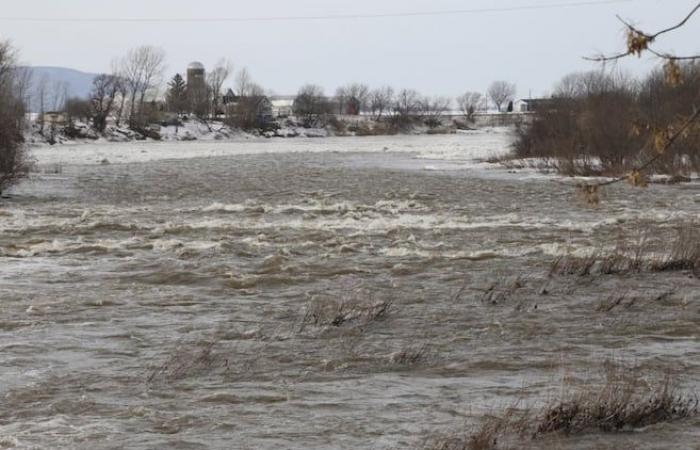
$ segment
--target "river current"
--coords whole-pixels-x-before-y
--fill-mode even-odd
[[[700,280],[686,271],[583,277],[549,275],[556,257],[607,251],[644,237],[661,248],[682,228],[700,221],[700,184],[639,188],[623,185],[607,188],[598,207],[582,203],[569,183],[528,171],[513,173],[482,162],[508,150],[509,134],[499,130],[457,135],[151,144],[89,145],[35,149],[36,169],[0,206],[0,448],[151,449],[360,449],[415,448],[430,434],[464,430],[519,399],[536,404],[556,394],[564,379],[588,379],[612,358],[649,374],[673,372],[691,393],[700,383]],[[536,448],[698,449],[700,422],[695,418],[620,434],[592,434],[536,443]],[[614,291],[638,299],[628,307],[602,311],[600,305]]]

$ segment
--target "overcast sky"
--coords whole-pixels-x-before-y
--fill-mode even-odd
[[[468,90],[484,91],[492,80],[503,79],[516,83],[521,97],[544,95],[564,74],[597,67],[581,58],[598,52],[620,50],[625,42],[616,13],[646,29],[654,30],[675,23],[687,13],[696,0],[634,0],[617,3],[548,9],[342,20],[291,20],[225,23],[132,23],[0,22],[0,37],[11,39],[21,51],[22,60],[33,65],[63,66],[91,72],[109,71],[110,61],[132,47],[148,43],[166,49],[168,60],[168,76],[185,69],[188,62],[197,60],[209,67],[222,57],[230,58],[237,68],[246,66],[257,82],[279,94],[293,93],[305,82],[319,83],[329,91],[350,81],[362,81],[374,86],[386,84],[417,89],[426,94],[455,95]],[[577,0],[289,0],[240,1],[234,0],[3,0],[0,18],[17,17],[40,18],[199,18],[226,17],[235,18],[404,13],[453,10],[499,8],[572,3]],[[700,41],[700,18],[696,18],[678,35],[659,42],[660,49],[693,52]],[[637,74],[649,69],[652,61],[626,61],[621,66]]]

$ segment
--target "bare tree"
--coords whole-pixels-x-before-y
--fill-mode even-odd
[[[347,92],[349,99],[350,104],[351,112],[355,114],[359,114],[368,108],[368,100],[370,89],[366,84],[358,83],[353,83],[347,86]]]
[[[52,105],[52,111],[61,111],[64,109],[65,105],[68,95],[68,89],[69,85],[66,81],[55,80],[51,83]]]
[[[559,98],[579,98],[601,93],[620,88],[624,86],[632,87],[637,82],[623,72],[590,71],[570,74],[565,76],[555,87],[553,96]]]
[[[118,90],[118,106],[116,110],[115,123],[117,127],[121,126],[122,120],[127,103],[128,99],[128,86],[124,78],[119,77]]]
[[[14,76],[16,89],[17,89],[17,95],[27,107],[32,104],[31,91],[34,74],[33,70],[29,67],[24,66],[20,67],[16,67]]]
[[[92,102],[83,98],[75,97],[70,97],[65,102],[64,110],[67,116],[69,129],[73,129],[75,120],[82,119],[85,123],[89,123],[90,119],[93,117]]]
[[[213,116],[216,117],[219,112],[220,107],[219,102],[222,95],[223,84],[230,76],[233,70],[233,65],[228,59],[220,59],[208,75],[208,80],[209,90],[212,97],[212,102]]]
[[[235,89],[237,94],[242,97],[250,95],[251,88],[253,81],[248,69],[244,67],[239,72],[236,77],[235,82]]]
[[[418,115],[421,109],[421,99],[420,95],[417,91],[410,89],[403,89],[396,95],[393,107],[394,113],[405,116]]]
[[[303,118],[305,126],[310,127],[316,125],[322,117],[330,112],[331,106],[325,96],[323,88],[317,85],[309,84],[300,88],[294,102],[293,108],[295,115]]]
[[[369,101],[370,89],[367,85],[360,83],[350,83],[350,84],[337,88],[335,95],[335,100],[338,110],[338,114],[359,115],[362,111],[370,109]]]
[[[128,83],[123,75],[122,68],[122,64],[120,60],[116,59],[111,62],[111,75],[114,76],[117,81],[117,98],[115,108],[115,123],[117,127],[121,126],[122,120],[128,99],[129,89]]]
[[[43,136],[45,129],[45,116],[48,100],[47,98],[48,94],[48,88],[50,80],[48,74],[43,74],[37,83],[37,88],[36,88],[38,100],[39,110],[38,122],[39,126],[39,131]]]
[[[165,52],[161,49],[150,46],[142,46],[129,51],[122,62],[122,68],[121,72],[128,89],[128,94],[130,97],[130,126],[142,125],[144,105],[148,94],[157,88],[161,81],[165,66]]]
[[[109,74],[100,74],[93,81],[93,86],[91,94],[91,104],[93,125],[96,130],[101,133],[106,129],[108,116],[113,112],[115,101],[120,89],[120,80],[117,76]]]
[[[349,96],[346,86],[341,86],[336,89],[335,94],[335,98],[334,100],[337,114],[342,115],[346,113]]]
[[[468,121],[473,123],[475,120],[475,114],[486,109],[486,98],[481,93],[475,92],[467,92],[457,98],[457,103],[460,111]]]
[[[21,78],[17,78],[16,53],[10,42],[0,42],[0,194],[26,173],[23,132],[24,124],[25,104],[18,94],[19,88],[18,83],[22,82]]]
[[[498,112],[502,112],[503,105],[511,101],[513,101],[517,91],[516,85],[505,81],[494,81],[488,89],[488,95],[497,108]]]
[[[422,99],[420,95],[417,91],[410,89],[403,89],[395,96],[392,108],[392,114],[391,119],[395,127],[402,128],[408,127],[412,122],[415,119],[420,115],[422,107]]]
[[[432,128],[440,126],[442,118],[449,109],[452,101],[446,97],[426,97],[421,102],[421,113],[424,119],[425,124]]]
[[[267,124],[267,120],[271,115],[271,106],[263,88],[257,84],[252,82],[246,87],[247,95],[239,97],[238,102],[227,106],[227,122],[232,125],[245,130],[258,129],[263,129]]]
[[[383,115],[389,111],[394,100],[394,90],[389,85],[384,87],[378,88],[370,92],[369,97],[369,109],[374,119],[377,120],[381,119]]]

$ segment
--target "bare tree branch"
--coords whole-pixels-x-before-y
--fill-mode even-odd
[[[618,15],[617,17],[628,30],[628,47],[627,51],[611,55],[600,55],[592,57],[584,57],[585,60],[597,62],[609,62],[618,60],[633,55],[641,55],[644,51],[648,51],[659,58],[667,60],[684,60],[689,61],[700,60],[700,55],[686,56],[677,56],[669,53],[656,51],[650,47],[659,36],[675,31],[683,27],[700,9],[700,3],[698,3],[683,20],[672,26],[651,34],[643,31],[626,21]]]

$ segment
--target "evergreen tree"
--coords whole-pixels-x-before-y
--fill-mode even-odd
[[[188,105],[187,90],[187,86],[185,81],[182,76],[178,72],[168,84],[167,100],[167,104],[169,111],[180,114],[186,111]]]

